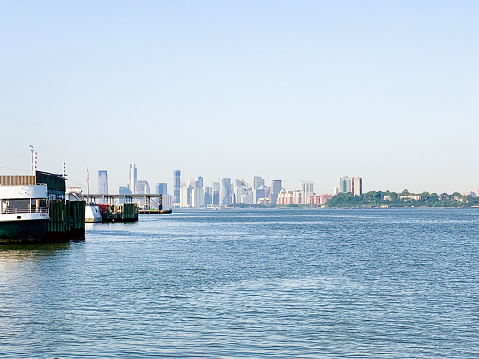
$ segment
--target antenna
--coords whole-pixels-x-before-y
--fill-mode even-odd
[[[87,202],[89,199],[89,171],[87,167]]]
[[[33,145],[29,145],[29,146],[31,150],[32,159],[31,160],[31,166],[32,176],[34,176],[36,175],[37,163],[37,153],[34,149]]]
[[[63,168],[62,172],[63,174],[63,178],[66,178],[66,164],[64,161],[62,167]]]

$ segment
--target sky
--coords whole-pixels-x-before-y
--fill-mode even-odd
[[[264,177],[268,185],[272,179],[282,179],[285,188],[299,189],[301,180],[313,180],[316,194],[331,193],[342,176],[362,176],[364,190],[463,192],[479,187],[478,145],[479,123],[479,1],[305,1],[185,1],[106,1],[0,1],[0,174],[29,174],[31,144],[38,153],[38,169],[60,173],[65,162],[70,186],[86,186],[86,173],[89,169],[91,193],[97,188],[97,170],[108,170],[110,194],[128,183],[129,163],[136,163],[139,179],[148,180],[153,190],[156,182],[167,182],[171,193],[173,170],[181,169],[182,179],[203,176],[207,185],[221,177],[250,179],[255,175]]]

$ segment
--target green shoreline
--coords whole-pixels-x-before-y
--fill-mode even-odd
[[[440,194],[425,192],[418,194],[410,193],[407,189],[399,193],[393,192],[389,191],[370,191],[359,196],[355,196],[351,193],[341,193],[336,195],[322,206],[309,204],[303,204],[299,205],[295,204],[285,205],[263,204],[246,204],[240,203],[228,205],[228,208],[378,208],[382,209],[389,208],[464,208],[479,207],[479,197],[475,197],[468,195],[462,195],[457,192],[450,194],[444,193]]]

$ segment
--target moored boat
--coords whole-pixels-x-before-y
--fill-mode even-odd
[[[47,225],[49,221],[49,213],[47,205],[48,195],[47,185],[43,184],[37,184],[35,185],[22,185],[0,186],[0,242],[11,242],[38,241],[43,239],[47,232]]]
[[[101,211],[98,204],[94,203],[86,203],[85,212],[85,222],[88,223],[95,223],[102,222],[102,216]]]

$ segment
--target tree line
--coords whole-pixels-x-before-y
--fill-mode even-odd
[[[327,207],[353,208],[364,207],[415,207],[470,207],[479,205],[479,197],[473,197],[469,195],[465,196],[457,192],[450,194],[444,193],[440,194],[434,193],[424,192],[420,194],[412,194],[406,189],[399,193],[388,191],[370,191],[359,196],[355,196],[351,193],[340,193],[335,196],[326,203]],[[419,196],[418,199],[407,198],[409,196]]]

